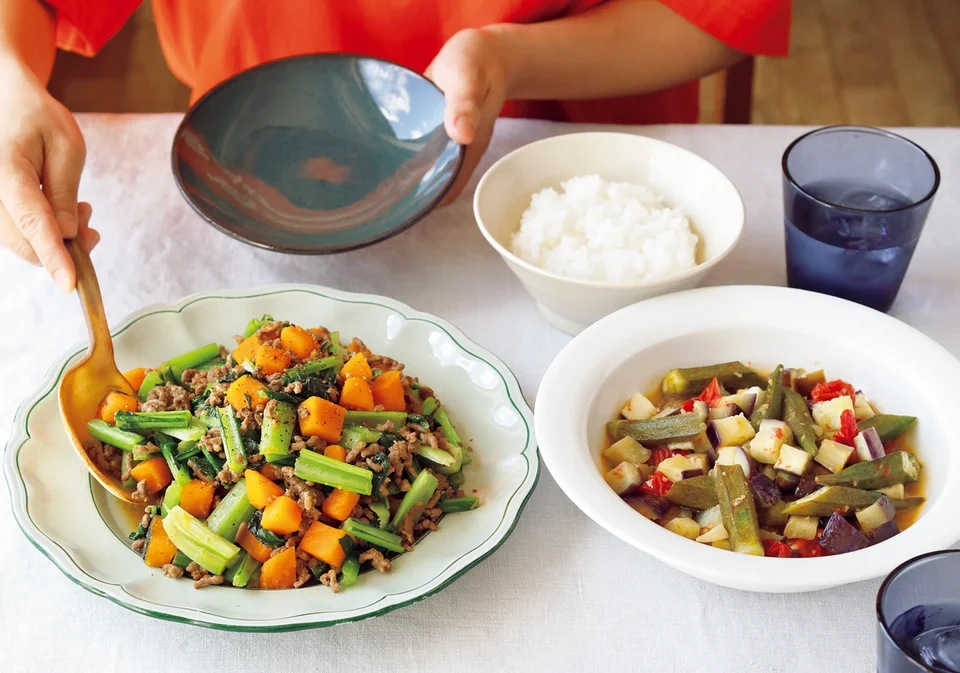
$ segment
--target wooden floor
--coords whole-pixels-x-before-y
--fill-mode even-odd
[[[791,55],[783,59],[757,59],[752,122],[766,124],[824,124],[849,123],[883,126],[960,126],[960,0],[795,0]],[[61,52],[49,88],[74,111],[133,112],[185,111],[190,92],[167,71],[155,32],[149,2],[145,2],[124,28],[93,60]],[[703,120],[713,120],[715,80],[707,80],[703,92]]]

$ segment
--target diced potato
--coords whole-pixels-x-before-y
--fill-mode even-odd
[[[858,392],[855,397],[854,402],[854,412],[856,420],[861,421],[872,417],[876,415],[876,413],[862,392]]]
[[[827,439],[821,442],[815,461],[832,472],[836,473],[843,469],[846,463],[854,449],[844,444]]]
[[[776,468],[772,465],[765,465],[762,470],[763,474],[765,474],[769,479],[774,480],[776,479]]]
[[[619,495],[626,493],[639,486],[643,481],[641,474],[636,465],[629,462],[622,462],[618,465],[604,474],[604,478],[613,490]]]
[[[691,452],[696,450],[696,446],[692,440],[686,441],[679,441],[671,442],[665,445],[665,448],[672,450],[687,451],[691,451]]]
[[[778,533],[766,529],[760,528],[760,540],[773,540],[778,541],[782,540],[784,536],[783,536]]]
[[[628,401],[621,411],[621,415],[628,420],[645,420],[650,418],[657,413],[657,409],[643,394],[638,392]]]
[[[843,395],[834,399],[822,402],[818,402],[813,405],[812,414],[815,423],[826,430],[839,430],[841,426],[841,416],[843,411],[848,410],[854,412],[854,407],[852,399],[847,395]]]
[[[784,529],[784,536],[788,538],[811,540],[816,538],[819,521],[819,517],[791,515],[788,519]]]
[[[690,462],[694,469],[701,469],[705,475],[710,469],[708,454],[694,453],[686,456],[687,460]]]
[[[717,445],[718,448],[739,445],[753,439],[755,435],[755,431],[749,421],[742,413],[738,415],[711,421],[709,426],[716,434],[719,441]]]
[[[700,534],[700,528],[695,520],[688,518],[682,518],[678,517],[673,519],[665,525],[666,529],[692,540],[696,540]]]
[[[636,465],[636,466],[640,473],[642,480],[645,481],[656,471],[656,467],[652,465],[646,463],[642,463]]]
[[[810,455],[804,451],[785,443],[781,448],[779,457],[774,466],[776,470],[783,470],[801,476],[805,473],[812,459]]]
[[[793,433],[785,422],[777,420],[766,419],[761,422],[756,435],[750,443],[749,448],[750,455],[758,462],[771,465],[776,463],[783,444],[790,444],[793,440]]]
[[[646,463],[652,452],[644,447],[632,437],[627,436],[621,439],[602,451],[603,456],[612,462],[620,463],[622,462],[637,463]]]
[[[885,488],[877,489],[877,492],[887,495],[889,498],[898,499],[905,499],[905,489],[904,484],[897,484]]]
[[[692,440],[693,446],[693,450],[698,453],[710,453],[713,449],[712,445],[706,432],[705,428]]]
[[[721,549],[728,551],[732,551],[732,546],[728,539],[716,541],[712,543],[713,547]]]
[[[673,482],[677,482],[681,480],[683,471],[695,469],[686,456],[680,455],[676,455],[661,461],[656,469]]]
[[[701,533],[696,539],[696,541],[709,544],[721,540],[725,540],[729,537],[727,531],[722,523],[717,523],[705,530],[701,526]]]
[[[716,506],[704,511],[698,516],[697,521],[703,532],[712,528],[716,525],[722,524],[722,514],[719,505]]]

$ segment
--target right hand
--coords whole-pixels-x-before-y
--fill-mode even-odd
[[[87,226],[92,211],[88,203],[78,204],[78,189],[85,158],[85,144],[79,127],[70,112],[50,95],[36,76],[18,63],[0,63],[0,112],[0,243],[29,263],[42,265],[65,292],[75,288],[76,274],[72,261],[63,243],[64,239],[79,238],[84,248],[89,251],[98,243],[99,234]]]

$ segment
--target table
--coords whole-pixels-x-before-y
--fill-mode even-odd
[[[537,488],[511,538],[495,554],[437,596],[377,619],[320,630],[274,635],[223,633],[154,620],[120,608],[73,585],[28,543],[11,518],[5,484],[0,489],[0,667],[5,671],[55,671],[304,670],[614,671],[871,671],[874,663],[874,600],[879,580],[806,595],[759,595],[725,589],[685,576],[605,533],[567,500],[544,468]],[[219,287],[247,287],[282,282],[318,283],[358,292],[382,293],[451,321],[477,342],[499,355],[515,371],[532,406],[543,371],[570,338],[546,325],[530,298],[475,228],[469,191],[454,204],[393,239],[364,250],[323,258],[295,257],[255,249],[226,237],[202,222],[177,193],[169,168],[169,148],[178,115],[114,116],[80,116],[89,152],[80,196],[94,204],[94,223],[104,238],[94,255],[111,323],[145,305]],[[785,284],[779,156],[801,128],[736,126],[658,126],[635,130],[691,149],[722,169],[740,189],[747,207],[747,231],[737,250],[708,277],[708,284]],[[6,254],[0,256],[0,355],[0,436],[7,437],[17,403],[36,386],[53,360],[86,336],[77,300],[59,292],[41,270],[28,269]],[[960,354],[956,253],[960,239],[954,215],[960,207],[960,129],[908,129],[903,132],[931,151],[940,163],[944,181],[893,314]],[[499,122],[490,150],[478,172],[518,146],[543,137],[596,127],[509,120]],[[430,268],[430,283],[416,269]]]

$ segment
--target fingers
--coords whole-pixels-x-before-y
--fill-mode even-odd
[[[467,146],[474,141],[479,124],[481,111],[486,94],[475,77],[469,81],[461,80],[449,94],[445,92],[446,100],[444,123],[447,133],[454,141]]]
[[[77,194],[85,159],[85,148],[82,136],[76,137],[61,135],[49,142],[45,152],[42,181],[43,191],[52,209],[60,230],[61,238],[68,239],[76,237],[78,229]]]
[[[37,258],[64,291],[71,291],[75,285],[75,271],[71,260],[63,244],[59,225],[49,203],[40,188],[40,178],[35,167],[21,155],[11,155],[0,167],[0,199],[13,223],[16,234],[31,246]],[[29,260],[29,255],[24,251],[22,242],[14,239],[12,249],[21,257]],[[7,233],[6,238],[12,238],[15,234]]]
[[[82,247],[89,253],[100,242],[100,233],[88,227],[92,212],[92,208],[90,204],[85,202],[78,203],[78,230],[77,237],[81,242]]]

